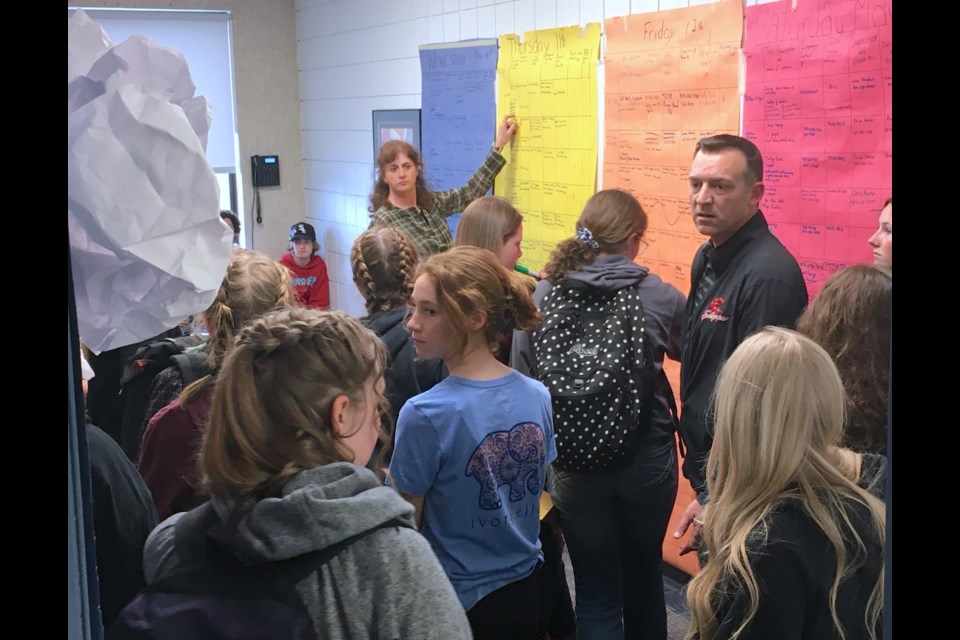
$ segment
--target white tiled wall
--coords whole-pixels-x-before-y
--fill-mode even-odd
[[[309,218],[316,218],[328,261],[332,307],[359,316],[364,315],[363,301],[352,282],[348,256],[353,240],[368,225],[367,199],[373,183],[372,110],[421,108],[421,88],[418,45],[498,36],[504,34],[602,21],[615,16],[704,4],[710,0],[295,0],[296,8],[306,211]],[[748,6],[769,0],[746,0]]]

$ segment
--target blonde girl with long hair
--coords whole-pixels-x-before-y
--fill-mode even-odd
[[[258,566],[298,559],[338,545],[342,549],[317,570],[296,582],[296,591],[304,603],[318,638],[424,638],[440,640],[470,638],[469,626],[453,590],[426,541],[414,529],[413,508],[392,489],[384,485],[366,465],[382,433],[379,418],[386,405],[382,395],[387,353],[375,335],[346,313],[294,308],[261,316],[240,331],[220,370],[198,463],[203,486],[211,501],[189,512],[176,514],[160,524],[147,540],[144,552],[144,572],[148,586],[178,571],[179,548],[174,539],[201,530],[217,540],[245,565]]]
[[[397,489],[416,507],[418,522],[453,584],[477,640],[534,640],[539,635],[540,568],[543,558],[539,538],[539,500],[548,464],[555,456],[550,396],[544,386],[498,361],[494,354],[501,334],[514,328],[531,329],[541,319],[531,299],[529,278],[507,271],[492,252],[475,247],[461,246],[430,257],[419,269],[413,292],[414,309],[407,325],[420,358],[441,357],[451,374],[428,391],[408,400],[400,412],[390,476]]]
[[[857,485],[857,471],[851,451],[838,447],[844,430],[845,398],[843,383],[829,354],[811,339],[784,328],[768,327],[746,339],[723,365],[715,391],[715,437],[706,467],[710,500],[703,512],[701,534],[709,559],[686,588],[693,622],[686,636],[687,640],[745,640],[774,638],[876,640],[881,636],[885,526],[884,503]]]

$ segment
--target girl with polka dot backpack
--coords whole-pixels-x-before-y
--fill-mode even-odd
[[[664,355],[680,360],[680,330],[685,302],[682,292],[634,262],[643,247],[648,218],[639,202],[626,191],[604,190],[589,198],[577,222],[577,235],[560,243],[553,252],[535,293],[544,319],[534,334],[515,335],[514,366],[541,381],[551,393],[558,456],[552,465],[548,485],[570,553],[575,576],[578,629],[580,639],[633,637],[640,632],[646,637],[666,639],[666,616],[661,569],[662,545],[677,490],[676,410],[671,387],[662,369]]]

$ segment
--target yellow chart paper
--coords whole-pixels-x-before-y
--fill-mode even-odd
[[[495,181],[495,194],[509,200],[523,215],[523,256],[520,263],[533,270],[541,270],[556,244],[574,234],[576,221],[585,202],[595,192],[597,152],[597,65],[600,37],[600,23],[591,23],[582,28],[578,26],[525,32],[522,43],[515,34],[501,36],[498,66],[498,121],[511,112],[517,117],[518,133],[503,152],[509,163]]]

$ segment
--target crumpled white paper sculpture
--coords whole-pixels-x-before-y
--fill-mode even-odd
[[[184,318],[209,308],[223,279],[232,249],[232,229],[219,218],[219,185],[204,152],[212,115],[204,97],[197,97],[185,58],[179,52],[136,35],[117,46],[81,9],[68,18],[68,217],[73,275],[80,339],[95,353],[143,341],[177,325]]]

